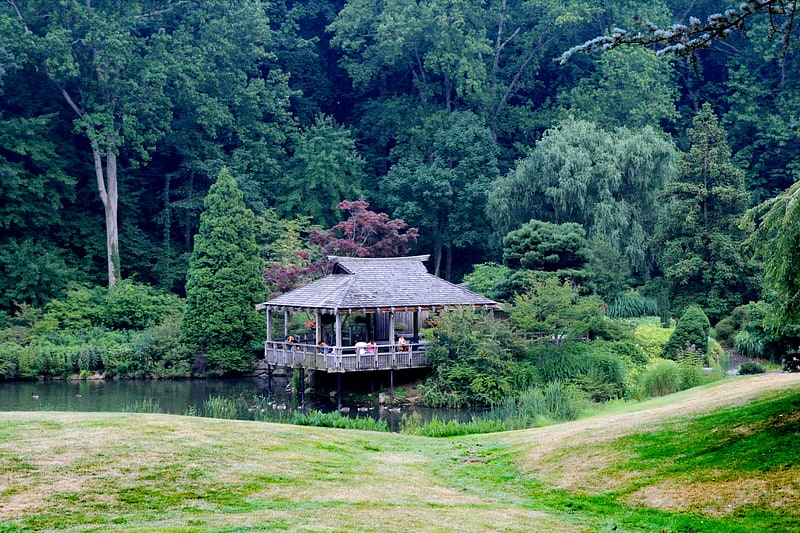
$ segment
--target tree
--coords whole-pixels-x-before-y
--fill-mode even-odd
[[[263,337],[263,321],[255,309],[255,303],[264,297],[265,290],[262,274],[263,266],[255,239],[255,219],[253,213],[244,205],[242,193],[228,170],[223,169],[207,195],[187,274],[187,308],[181,333],[185,342],[196,344],[207,362],[209,373],[221,375],[250,370]]]
[[[500,402],[533,384],[535,377],[534,365],[524,362],[523,346],[504,321],[495,320],[486,314],[467,311],[451,310],[436,317],[436,326],[426,352],[430,358],[433,369],[432,375],[427,379],[422,392],[422,401],[425,405],[456,407],[476,406],[487,407]]]
[[[607,128],[624,126],[634,129],[650,126],[658,129],[674,122],[678,115],[675,104],[677,93],[674,82],[674,70],[669,61],[662,61],[647,49],[618,49],[604,54],[595,62],[596,68],[592,74],[579,80],[577,85],[559,95],[559,103],[573,115],[588,121],[603,125]]]
[[[434,274],[438,276],[442,270],[442,259],[446,251],[446,277],[451,273],[453,250],[485,245],[489,238],[489,231],[483,220],[485,202],[491,184],[498,174],[496,155],[497,149],[489,131],[475,114],[470,112],[438,113],[430,118],[425,128],[420,130],[408,151],[380,182],[388,195],[387,200],[395,215],[420,228],[428,237],[434,260]]]
[[[681,317],[675,329],[669,338],[663,349],[663,357],[669,359],[679,359],[688,352],[694,350],[704,359],[708,346],[708,337],[711,327],[708,318],[700,306],[693,305],[688,307]]]
[[[163,136],[170,117],[164,90],[167,80],[165,53],[166,35],[160,25],[161,11],[147,12],[145,2],[132,2],[97,4],[89,3],[33,1],[22,4],[9,0],[10,10],[0,14],[0,26],[7,31],[9,47],[20,60],[54,86],[53,98],[61,98],[74,114],[76,128],[82,132],[90,146],[98,192],[105,211],[106,243],[109,287],[113,287],[120,275],[118,212],[119,193],[118,176],[118,159],[124,150],[132,161],[147,161],[156,141]]]
[[[340,220],[335,206],[345,198],[359,197],[362,193],[362,184],[364,180],[364,161],[357,152],[355,143],[347,130],[334,122],[331,117],[318,116],[313,124],[299,133],[296,137],[292,156],[288,163],[288,171],[282,183],[281,193],[278,193],[278,206],[284,218],[300,215],[310,216],[320,226],[328,227]]]
[[[788,45],[794,26],[794,18],[797,8],[797,0],[747,0],[739,4],[738,9],[730,8],[721,13],[716,13],[709,16],[705,22],[695,17],[690,17],[688,24],[679,23],[664,29],[649,20],[643,20],[637,32],[630,32],[620,28],[615,28],[610,35],[599,36],[574,47],[563,53],[561,57],[562,65],[576,53],[597,50],[609,50],[624,45],[636,45],[657,47],[657,55],[671,54],[693,57],[697,51],[707,48],[717,41],[724,41],[737,32],[745,31],[748,20],[756,15],[769,17],[772,33],[783,36],[784,43]]]
[[[744,236],[737,226],[746,208],[748,195],[744,188],[742,171],[733,166],[724,131],[719,127],[718,120],[710,105],[705,104],[695,117],[689,135],[692,142],[690,151],[683,155],[680,176],[668,182],[662,196],[667,207],[662,217],[658,233],[659,262],[674,309],[684,310],[691,304],[697,304],[704,308],[713,321],[718,321],[739,305],[759,296],[756,268],[743,257],[741,246]]]
[[[581,296],[576,288],[567,280],[561,280],[553,276],[533,280],[528,290],[515,296],[509,314],[515,328],[533,339],[556,341],[570,337],[575,339],[584,337],[591,329],[594,323],[602,317],[600,300],[593,296]]]
[[[526,292],[536,280],[552,277],[568,282],[585,294],[593,290],[592,276],[588,269],[591,253],[583,227],[576,223],[554,224],[536,220],[532,220],[517,230],[510,232],[503,240],[503,260],[509,274],[494,286],[496,298],[509,301],[514,295]]]
[[[627,262],[631,272],[646,280],[654,263],[649,238],[655,228],[660,208],[656,193],[675,172],[676,152],[671,142],[649,127],[637,132],[622,128],[609,132],[588,121],[569,120],[556,127],[548,130],[526,158],[522,160],[505,176],[494,183],[488,196],[487,213],[498,235],[504,235],[533,219],[559,224],[569,222],[578,223],[584,227],[590,240],[596,239],[611,244]]]
[[[753,252],[753,257],[763,260],[765,267],[765,283],[771,294],[770,319],[767,323],[768,329],[778,332],[783,331],[787,332],[791,325],[800,322],[800,252],[800,207],[800,181],[776,196],[747,211],[742,221],[742,227],[750,233],[745,242]]]
[[[283,245],[271,257],[271,261],[264,271],[264,275],[272,292],[281,293],[293,289],[299,284],[326,272],[329,266],[326,258],[330,255],[352,257],[397,257],[408,253],[409,242],[417,239],[418,232],[416,228],[408,228],[406,223],[399,219],[390,219],[386,213],[377,213],[368,209],[369,203],[364,200],[339,202],[337,208],[350,213],[349,218],[324,231],[317,226],[304,225],[301,217],[295,222],[281,222],[279,227],[286,227],[288,234],[275,242]],[[298,244],[299,233],[307,231],[308,235],[307,245],[287,250],[285,244]]]

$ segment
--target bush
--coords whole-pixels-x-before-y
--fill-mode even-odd
[[[708,347],[708,340],[710,329],[710,324],[708,318],[699,306],[690,306],[684,313],[681,318],[675,329],[664,346],[662,356],[666,359],[676,359],[680,351],[691,349],[692,345],[699,353],[705,354]]]
[[[452,311],[436,317],[437,327],[432,331],[433,339],[425,352],[430,358],[434,371],[421,391],[421,400],[424,405],[456,407],[473,406],[488,406],[498,402],[531,384],[527,380],[536,378],[535,372],[523,365],[525,354],[523,344],[508,328],[504,322],[494,320],[482,313]]]
[[[620,356],[610,351],[608,346],[599,345],[597,349],[591,351],[587,360],[587,371],[575,381],[595,402],[604,402],[616,398],[625,397],[626,371],[626,366]]]
[[[587,354],[589,350],[589,345],[585,343],[567,342],[561,345],[546,343],[537,350],[539,371],[544,383],[559,382],[571,382],[578,376],[586,373],[588,369],[587,360]]]
[[[647,355],[648,360],[654,360],[660,358],[665,346],[671,335],[674,329],[663,328],[662,326],[656,323],[644,323],[636,326],[634,330],[634,336],[637,342],[643,349]]]
[[[681,369],[677,362],[670,360],[662,360],[657,362],[642,375],[642,384],[643,392],[645,397],[658,397],[663,396],[677,392],[681,390],[682,378],[682,374]]]
[[[748,361],[741,364],[739,368],[739,374],[742,375],[760,374],[766,371],[765,367],[758,363],[752,361]]]

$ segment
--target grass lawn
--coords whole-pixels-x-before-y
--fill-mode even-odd
[[[777,373],[730,380],[648,402],[627,405],[580,421],[530,430],[447,439],[156,414],[0,413],[0,531],[336,531],[749,532],[800,531],[800,374]]]

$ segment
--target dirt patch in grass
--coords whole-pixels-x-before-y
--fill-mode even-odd
[[[796,508],[800,493],[800,469],[794,468],[789,470],[768,473],[754,477],[746,477],[728,480],[696,482],[675,479],[642,488],[628,496],[626,500],[631,504],[671,511],[687,511],[698,512],[717,517],[731,515],[746,506],[753,506],[775,508]]]

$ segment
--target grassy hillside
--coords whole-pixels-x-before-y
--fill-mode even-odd
[[[152,414],[0,413],[0,532],[15,531],[500,531],[759,532],[800,531],[800,451],[800,374],[771,374],[732,380],[649,402],[619,406],[616,411],[571,423],[532,430],[449,439]]]

